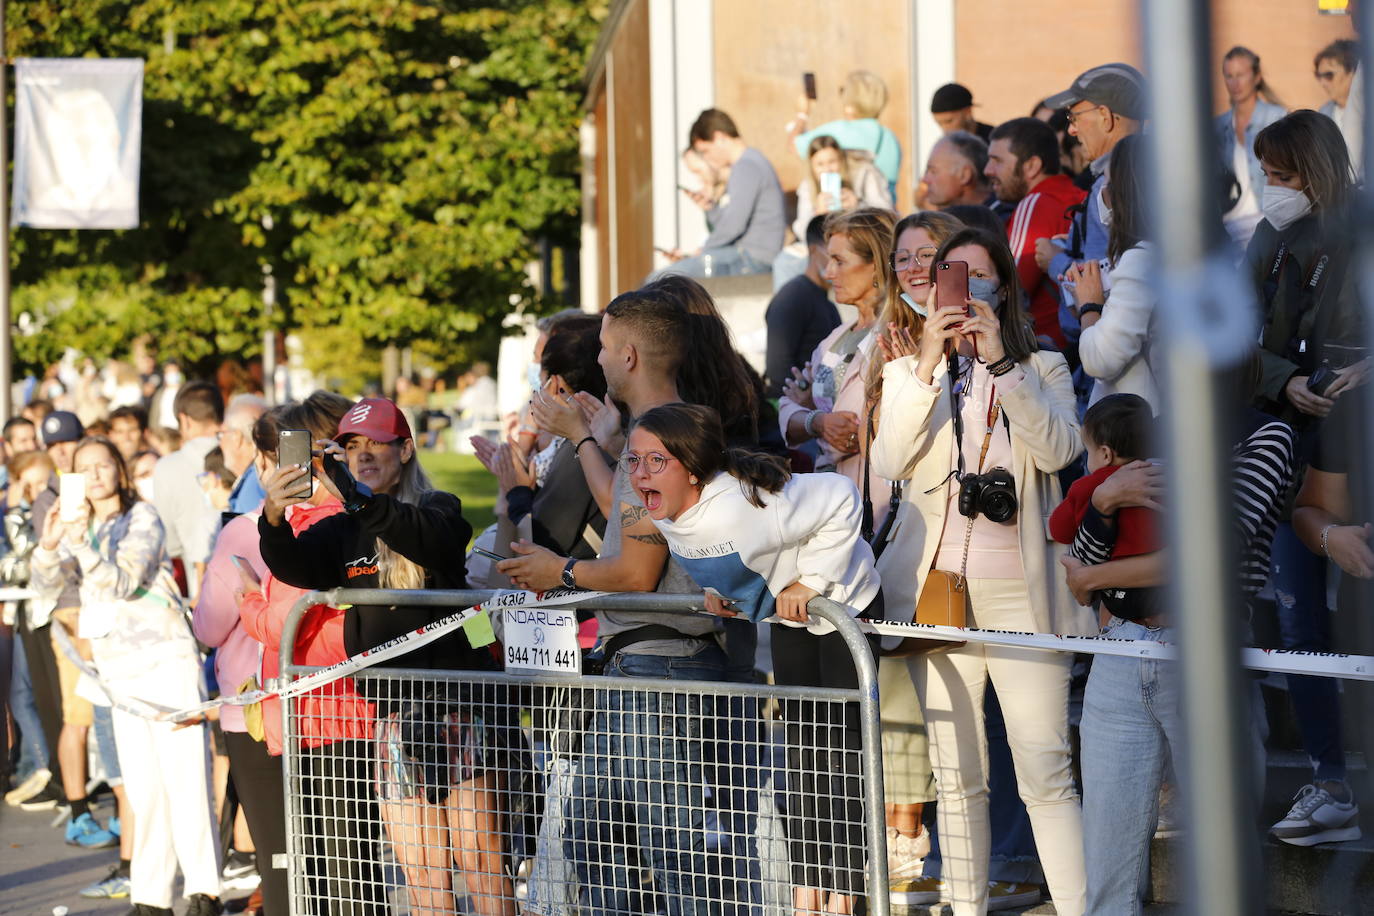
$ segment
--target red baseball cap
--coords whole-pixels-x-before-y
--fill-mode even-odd
[[[356,403],[345,415],[340,422],[336,439],[341,442],[351,435],[360,433],[377,442],[391,442],[396,440],[413,438],[409,425],[403,413],[391,400],[382,398],[364,398]]]

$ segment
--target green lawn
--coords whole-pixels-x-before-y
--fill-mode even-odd
[[[445,452],[421,451],[420,456],[421,463],[437,488],[457,495],[462,503],[464,516],[472,526],[475,536],[495,521],[494,506],[496,498],[496,478],[473,456]]]

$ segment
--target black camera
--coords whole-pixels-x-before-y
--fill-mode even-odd
[[[1018,508],[1014,479],[1008,469],[997,467],[984,474],[966,474],[961,478],[958,508],[961,515],[971,519],[976,518],[980,513],[990,521],[1001,524],[1013,520]]]

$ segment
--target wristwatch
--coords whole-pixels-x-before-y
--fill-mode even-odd
[[[578,560],[574,558],[569,559],[562,572],[561,576],[561,580],[564,586],[568,588],[575,589],[579,588],[574,576],[574,566]]]
[[[1104,307],[1102,303],[1086,303],[1079,307],[1079,315],[1080,319],[1085,315],[1092,313],[1100,315],[1103,313]]]

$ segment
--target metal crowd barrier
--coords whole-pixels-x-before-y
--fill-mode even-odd
[[[821,886],[867,896],[868,913],[888,916],[889,903],[877,669],[867,640],[842,606],[818,597],[809,610],[837,627],[854,659],[860,686],[855,690],[649,678],[370,668],[353,675],[355,686],[376,705],[369,737],[310,747],[320,723],[298,697],[282,700],[288,867],[291,915],[476,914],[487,916],[662,913],[671,916],[792,916],[794,886]],[[296,665],[292,654],[303,613],[314,604],[469,608],[492,598],[492,591],[399,591],[339,589],[305,595],[292,610],[281,639],[282,683],[321,669]],[[678,614],[703,611],[700,595],[618,594],[573,601],[559,607]]]

